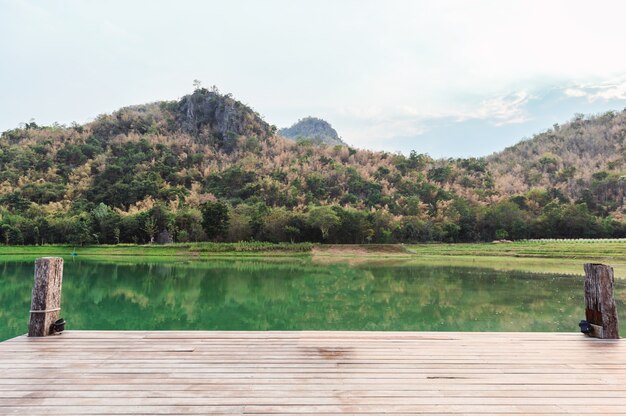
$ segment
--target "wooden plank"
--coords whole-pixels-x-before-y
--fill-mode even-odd
[[[546,415],[569,414],[609,415],[626,413],[626,406],[596,406],[590,407],[574,405],[530,405],[499,405],[495,406],[481,405],[384,405],[370,406],[348,405],[310,405],[244,406],[148,406],[136,407],[121,405],[99,406],[82,406],[78,405],[54,406],[41,406],[33,407],[28,413],[24,413],[24,407],[8,406],[2,409],[7,414],[52,415],[164,415],[179,415],[184,414],[205,415],[209,414],[214,415],[236,414],[243,415],[291,415],[362,414],[376,415],[383,414],[405,415],[412,414],[464,414],[511,414],[522,415],[541,414]]]
[[[454,405],[477,406],[526,406],[531,405],[536,407],[556,405],[579,406],[601,406],[626,408],[623,397],[536,397],[530,402],[527,397],[474,397],[470,396],[458,397],[451,396],[395,397],[358,397],[345,395],[308,397],[300,397],[296,394],[288,397],[269,394],[262,397],[249,397],[241,395],[237,397],[215,397],[207,391],[204,397],[167,397],[156,395],[145,397],[65,397],[61,398],[51,397],[36,397],[28,396],[13,398],[2,398],[2,405],[10,407],[32,407],[32,403],[36,400],[37,406],[68,406],[66,405],[97,407],[124,405],[130,407],[151,406],[276,406],[278,400],[281,406],[315,406],[346,405],[363,407],[402,406],[447,406]]]
[[[618,340],[609,341],[586,338],[580,334],[520,333],[458,333],[308,332],[71,331],[57,337],[33,338],[19,337],[0,344],[0,414],[49,415],[106,414],[415,414],[626,414],[626,345]]]

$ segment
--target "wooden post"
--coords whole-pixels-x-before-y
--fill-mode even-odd
[[[586,276],[584,285],[585,291],[585,308],[586,319],[591,325],[593,329],[591,336],[607,339],[619,339],[618,326],[618,318],[613,294],[614,278],[613,267],[601,264],[586,263],[584,266]]]
[[[47,257],[49,258],[40,258],[35,261],[35,267],[34,284],[32,292],[32,296],[28,337],[34,337],[48,336],[52,334],[51,326],[59,318],[61,302],[61,293],[63,269],[63,258]]]

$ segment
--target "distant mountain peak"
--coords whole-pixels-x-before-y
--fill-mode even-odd
[[[220,94],[216,88],[209,90],[202,88],[198,88],[192,94],[184,96],[178,103],[178,118],[184,130],[189,133],[196,134],[204,129],[209,128],[213,133],[223,137],[230,134],[263,137],[268,137],[273,134],[271,126],[267,123],[253,110],[241,102],[234,99],[231,94]]]
[[[290,127],[281,129],[279,130],[279,134],[284,137],[297,141],[302,141],[309,140],[317,143],[331,145],[345,145],[334,128],[326,121],[322,119],[310,116],[308,116],[299,120]]]

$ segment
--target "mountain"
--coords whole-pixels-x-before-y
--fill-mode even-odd
[[[550,189],[570,200],[584,202],[592,209],[607,214],[612,212],[620,217],[623,213],[626,183],[626,110],[619,112],[608,112],[600,115],[588,117],[579,114],[571,121],[562,125],[555,124],[552,128],[486,158],[487,164],[495,179],[495,187],[498,192],[505,195],[516,195],[523,194],[534,188],[539,189]]]
[[[162,102],[126,107],[110,115],[101,115],[93,122],[85,125],[99,141],[107,141],[113,137],[122,135],[157,136],[183,134],[193,137],[196,142],[210,144],[217,150],[228,152],[234,151],[239,137],[252,137],[264,140],[274,135],[276,129],[264,121],[255,111],[236,100],[230,94],[222,95],[215,87],[210,91],[204,88],[196,89],[192,94],[185,96],[180,101]]]
[[[309,116],[299,120],[299,121],[288,128],[280,129],[278,133],[283,137],[297,141],[308,140],[318,144],[335,145],[345,145],[334,128],[326,121],[321,119]]]
[[[487,158],[439,159],[415,152],[408,155],[358,149],[341,144],[321,145],[313,140],[294,141],[283,137],[250,107],[216,90],[198,89],[178,100],[126,107],[85,124],[40,126],[33,122],[0,135],[0,241],[14,244],[151,242],[160,234],[175,241],[314,241],[340,243],[386,242],[467,241],[513,238],[626,236],[624,193],[624,112],[577,118]],[[338,137],[327,123],[305,118],[304,126],[319,126],[330,137]]]

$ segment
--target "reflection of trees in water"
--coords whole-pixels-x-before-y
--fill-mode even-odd
[[[27,332],[30,306],[30,299],[33,282],[34,268],[34,263],[29,263],[29,268],[20,263],[10,262],[5,262],[0,265],[0,321],[0,341],[4,339]]]
[[[508,331],[556,330],[573,331],[582,315],[582,278],[565,277],[462,267],[390,266],[351,266],[344,264],[319,265],[306,259],[265,261],[244,259],[205,262],[139,263],[103,263],[88,261],[67,262],[64,281],[63,314],[72,329],[261,329],[431,330]],[[7,262],[1,265],[0,318],[8,325],[0,330],[0,337],[5,338],[25,332],[32,284],[32,263]],[[624,285],[618,284],[618,309],[624,304]]]

